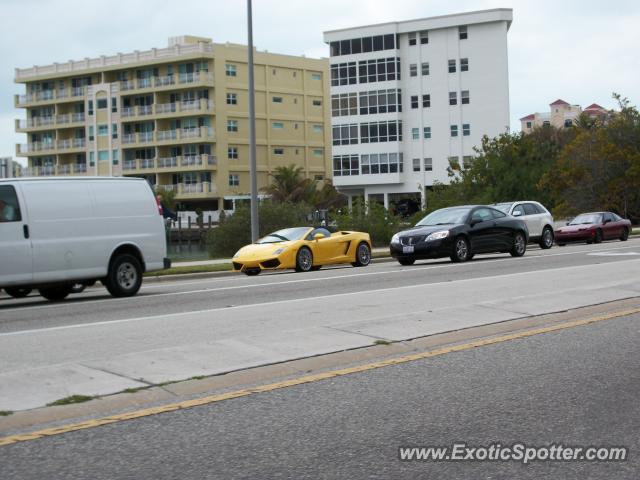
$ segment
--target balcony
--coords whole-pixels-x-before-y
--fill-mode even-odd
[[[196,73],[188,73],[159,77],[155,77],[140,79],[120,81],[120,91],[132,91],[148,89],[168,87],[175,88],[176,85],[213,84],[213,74],[208,72],[198,72]]]
[[[50,129],[53,127],[62,128],[70,126],[73,124],[84,124],[85,114],[83,113],[75,113],[71,114],[64,114],[55,116],[41,117],[33,117],[29,119],[16,119],[16,130],[18,131],[30,129]]]
[[[20,144],[16,146],[16,154],[41,154],[45,152],[54,152],[57,150],[63,150],[84,149],[87,141],[83,138],[75,138],[73,139],[67,139],[59,140],[56,142],[52,141],[40,142],[35,142],[27,144]]]
[[[133,171],[147,171],[152,169],[164,171],[195,171],[205,169],[209,169],[217,164],[217,159],[215,156],[203,154],[205,155],[191,155],[172,157],[167,157],[152,159],[142,159],[128,160],[123,163],[123,170],[130,173]]]
[[[14,100],[15,107],[21,107],[36,103],[51,103],[57,101],[82,101],[86,93],[86,87],[75,87],[70,89],[46,90],[20,95],[15,95]]]
[[[31,177],[52,176],[77,175],[85,175],[87,171],[87,167],[86,163],[77,163],[75,164],[65,164],[54,166],[38,166],[22,169],[23,176]]]
[[[168,191],[176,191],[176,199],[214,197],[217,193],[217,189],[215,183],[209,182],[203,182],[201,183],[185,183],[169,185],[157,185],[156,188]]]

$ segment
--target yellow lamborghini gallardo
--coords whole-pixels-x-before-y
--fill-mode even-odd
[[[340,231],[332,233],[325,228],[301,227],[295,227],[277,231],[265,236],[254,243],[241,248],[232,259],[234,271],[240,271],[248,275],[258,275],[262,270],[291,269],[301,272],[316,270],[320,269],[323,265],[334,264],[350,263],[354,266],[367,266],[371,260],[371,241],[368,233],[349,231]]]

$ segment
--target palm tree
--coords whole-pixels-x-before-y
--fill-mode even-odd
[[[317,189],[315,180],[302,177],[303,167],[290,164],[292,165],[276,167],[275,173],[270,174],[273,180],[272,184],[262,190],[273,198],[272,199],[278,202],[294,202],[309,201],[313,196]]]

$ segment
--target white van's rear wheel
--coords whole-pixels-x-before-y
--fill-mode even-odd
[[[72,285],[61,285],[53,287],[43,288],[38,290],[41,296],[51,301],[59,301],[63,300],[71,293]]]
[[[142,268],[140,262],[135,256],[127,254],[120,254],[114,258],[111,264],[106,278],[104,282],[105,286],[111,295],[115,297],[126,297],[135,295],[140,288],[142,281]]]

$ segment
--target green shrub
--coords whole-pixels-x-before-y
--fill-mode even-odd
[[[237,207],[236,211],[231,215],[226,217],[217,228],[212,229],[208,232],[206,240],[210,258],[223,258],[233,256],[239,248],[251,243],[251,217],[249,205],[243,205]],[[260,204],[258,209],[259,225],[259,233],[261,237],[269,233],[285,228],[308,225],[307,215],[312,209],[307,205],[300,203],[295,204],[289,203],[277,203],[266,201]]]
[[[353,202],[351,211],[345,211],[336,215],[336,222],[340,230],[351,230],[367,232],[370,234],[372,242],[375,246],[387,246],[392,236],[403,227],[401,218],[391,213],[380,204],[373,202],[366,205],[359,199]]]

